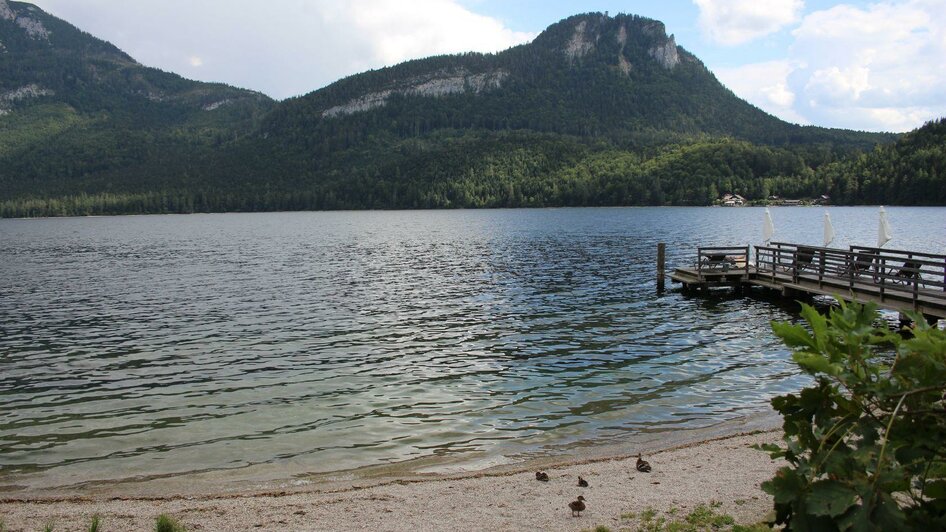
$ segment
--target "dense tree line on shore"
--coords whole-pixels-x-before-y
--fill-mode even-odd
[[[835,204],[946,204],[946,120],[940,119],[902,137],[898,142],[812,168],[803,154],[790,149],[759,146],[740,140],[708,138],[661,148],[649,153],[621,150],[609,145],[560,136],[529,133],[435,135],[399,143],[388,159],[380,160],[365,152],[363,160],[352,154],[342,166],[309,173],[302,168],[284,168],[280,179],[249,181],[238,188],[225,181],[230,169],[225,164],[218,180],[202,180],[192,187],[166,186],[148,191],[121,191],[18,198],[0,202],[0,216],[23,216],[295,210],[655,205],[710,205],[723,193],[734,192],[758,201],[773,195],[790,198],[813,197],[828,193]],[[248,159],[239,164],[255,165]]]

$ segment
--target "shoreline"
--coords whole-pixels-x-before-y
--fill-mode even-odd
[[[729,437],[773,430],[781,426],[781,419],[771,408],[750,414],[697,427],[665,428],[628,435],[620,441],[593,441],[566,448],[556,448],[515,455],[477,452],[446,456],[430,455],[406,460],[368,465],[350,469],[300,472],[293,463],[259,465],[229,470],[196,471],[187,473],[119,478],[93,478],[70,482],[53,474],[13,475],[0,479],[0,502],[25,501],[58,501],[121,498],[147,500],[164,500],[176,498],[202,498],[218,496],[238,496],[284,492],[303,492],[317,489],[335,491],[353,488],[365,488],[393,481],[416,481],[449,478],[456,479],[484,475],[504,475],[542,468],[551,468],[628,458],[639,452],[652,454]]]
[[[86,530],[93,515],[99,514],[106,529],[151,529],[158,514],[170,513],[191,530],[226,530],[234,527],[267,530],[314,530],[364,528],[380,530],[529,529],[581,530],[601,525],[617,529],[630,525],[627,516],[651,508],[659,512],[687,512],[702,504],[721,503],[719,510],[745,525],[762,520],[771,508],[771,500],[758,488],[761,482],[772,477],[779,464],[770,460],[766,453],[750,448],[752,444],[778,442],[782,431],[770,428],[685,442],[644,454],[655,468],[650,474],[636,472],[634,456],[591,456],[545,464],[533,462],[469,472],[378,476],[348,481],[316,483],[278,489],[188,495],[183,492],[157,496],[111,493],[89,493],[84,495],[13,497],[0,495],[0,517],[8,531],[33,530],[52,523],[56,530]],[[588,509],[580,518],[572,518],[566,505],[580,493],[587,499]],[[552,477],[549,483],[536,482],[533,471],[540,467]],[[590,481],[590,488],[577,488],[578,474]]]

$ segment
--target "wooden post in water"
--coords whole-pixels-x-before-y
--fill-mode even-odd
[[[657,291],[660,292],[664,291],[665,285],[665,251],[666,243],[658,243],[657,250]]]

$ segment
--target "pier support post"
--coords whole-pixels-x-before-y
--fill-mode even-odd
[[[657,248],[657,290],[659,294],[665,290],[665,251],[666,243],[658,243]]]

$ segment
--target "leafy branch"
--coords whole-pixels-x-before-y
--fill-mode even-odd
[[[814,379],[814,384],[798,393],[776,397],[771,404],[783,416],[784,446],[765,446],[773,458],[784,458],[788,465],[779,469],[775,477],[763,484],[763,489],[774,497],[776,523],[793,530],[859,530],[946,529],[946,464],[941,443],[946,440],[946,399],[946,332],[929,326],[921,315],[912,316],[916,324],[910,339],[873,325],[878,317],[875,305],[841,304],[824,316],[806,304],[801,311],[806,324],[772,323],[773,331],[793,350],[792,359]]]

